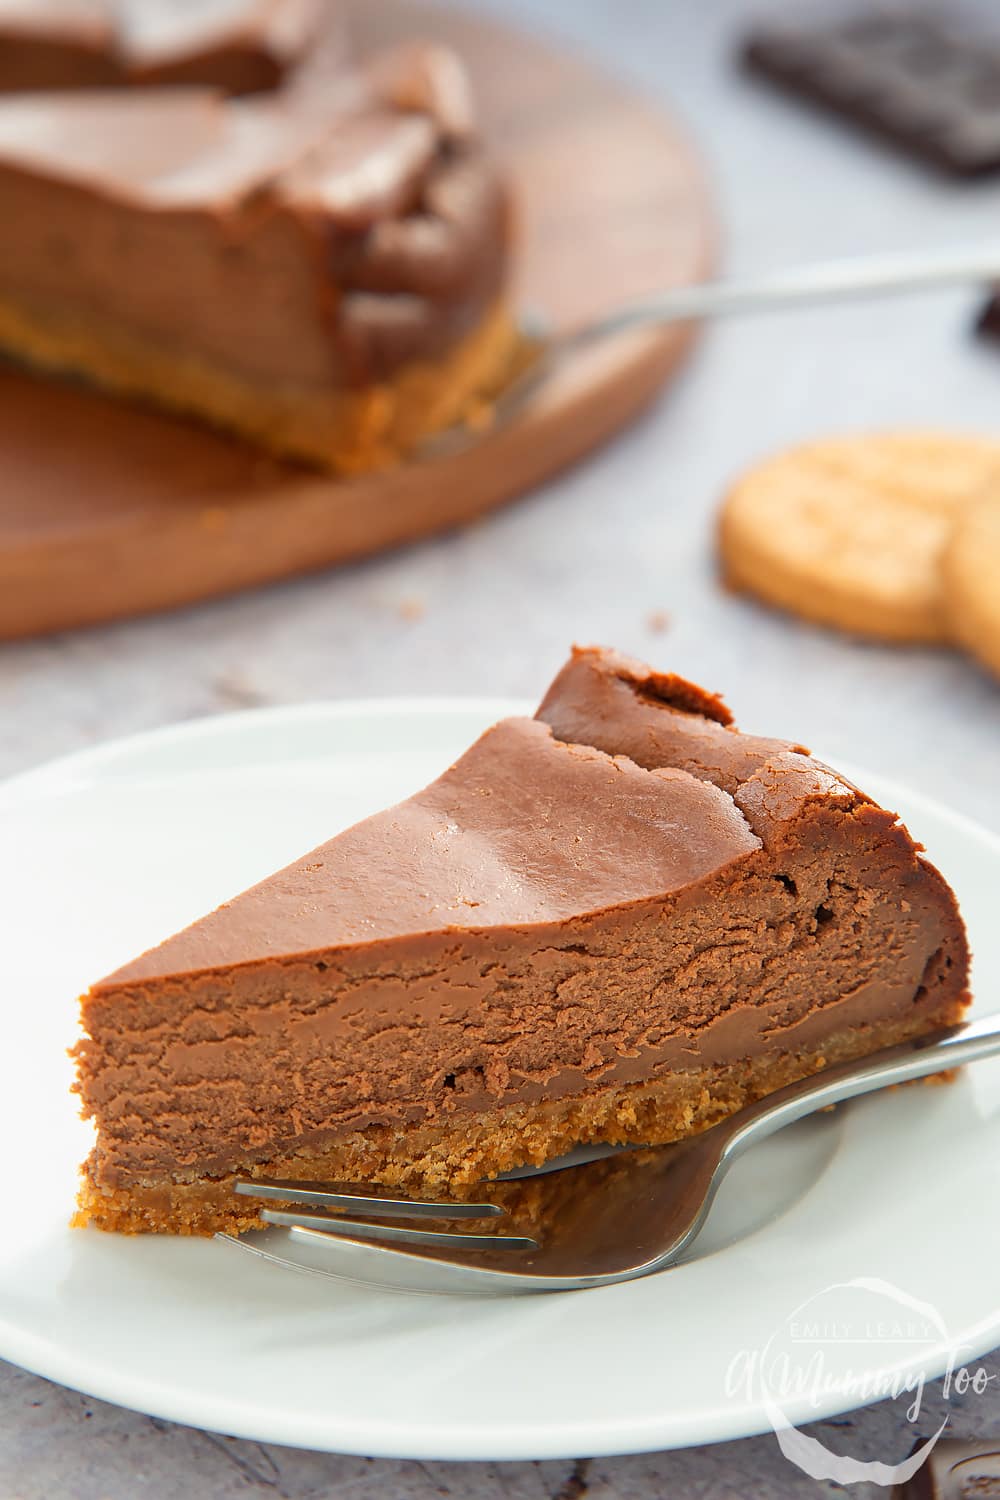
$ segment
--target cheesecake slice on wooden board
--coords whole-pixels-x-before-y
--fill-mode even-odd
[[[388,465],[479,404],[503,379],[517,341],[504,296],[509,210],[503,183],[475,131],[463,65],[444,47],[412,45],[380,55],[353,72],[312,70],[279,95],[233,100],[208,90],[167,88],[22,95],[0,101],[0,351],[48,373],[70,377],[228,429],[271,453],[331,470],[354,472]]]
[[[414,1192],[467,1192],[479,1179],[559,1155],[578,1142],[668,1142],[700,1130],[792,1079],[959,1021],[968,1000],[968,949],[953,893],[895,817],[795,744],[737,733],[719,697],[605,650],[578,650],[548,691],[536,718],[502,720],[424,792],[344,832],[94,986],[83,1000],[78,1089],[98,1136],[84,1171],[76,1223],[129,1232],[208,1233],[256,1226],[255,1204],[232,1193],[235,1176],[380,1182]]]

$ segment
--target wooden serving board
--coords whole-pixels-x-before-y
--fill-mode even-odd
[[[0,638],[13,638],[171,607],[339,563],[461,524],[522,493],[593,449],[636,415],[668,378],[689,343],[689,332],[630,336],[576,361],[512,425],[459,454],[345,482],[282,465],[218,434],[85,391],[0,367]],[[569,326],[648,290],[702,278],[710,264],[712,239],[709,200],[701,165],[670,119],[588,64],[467,13],[396,0],[354,0],[354,32],[363,49],[405,36],[440,38],[455,46],[470,65],[487,135],[503,155],[515,187],[519,227],[515,296],[519,306],[543,310],[555,326]]]

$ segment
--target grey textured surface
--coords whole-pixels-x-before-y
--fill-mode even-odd
[[[6,1366],[0,1377],[0,1493],[8,1500],[188,1500],[280,1497],[284,1500],[431,1500],[440,1496],[474,1500],[716,1500],[801,1500],[848,1492],[832,1482],[812,1480],[784,1459],[773,1436],[661,1454],[587,1460],[473,1464],[372,1460],[277,1447],[189,1429],[113,1407]],[[804,1429],[834,1452],[888,1463],[903,1460],[917,1440],[934,1432],[949,1409],[949,1436],[1000,1439],[1000,1400],[979,1395],[943,1402],[938,1388],[929,1388],[916,1426],[905,1423],[898,1403],[874,1407]],[[863,1483],[850,1488],[855,1500],[873,1500],[887,1491]],[[1000,1359],[983,1362],[994,1394],[1000,1386]]]
[[[106,737],[231,707],[323,697],[416,693],[537,694],[574,639],[608,641],[725,691],[744,727],[804,739],[832,760],[841,755],[906,782],[1000,831],[1000,688],[963,660],[945,651],[879,649],[815,631],[722,594],[713,578],[712,519],[721,489],[744,464],[771,448],[821,432],[903,424],[996,429],[1000,398],[1000,348],[973,343],[967,330],[979,297],[970,290],[729,324],[711,330],[669,399],[602,455],[512,509],[457,535],[364,565],[177,614],[0,650],[0,772],[10,772]],[[734,75],[728,56],[749,7],[740,0],[544,0],[494,0],[491,8],[584,46],[644,90],[681,108],[710,160],[717,180],[726,259],[732,270],[880,249],[960,243],[996,234],[1000,186],[952,187],[871,148]],[[267,1448],[181,1429],[96,1403],[8,1367],[0,1370],[0,1494],[32,1499],[126,1500],[138,1495],[407,1496],[547,1497],[809,1495],[828,1491],[786,1464],[772,1438],[675,1454],[571,1464],[462,1465],[373,1462]],[[833,1444],[871,1457],[894,1458],[910,1446],[897,1409],[879,1407],[823,1428]],[[1000,1435],[1000,1379],[954,1419],[967,1430]]]

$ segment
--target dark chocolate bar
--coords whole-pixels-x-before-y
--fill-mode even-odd
[[[949,23],[939,15],[877,9],[816,24],[774,22],[753,32],[744,46],[743,57],[748,68],[809,102],[824,107],[930,165],[956,176],[971,177],[1000,171],[1000,42],[996,35],[978,35]]]
[[[937,1443],[926,1461],[912,1478],[895,1488],[892,1493],[896,1500],[988,1500],[992,1497],[1000,1497],[1000,1439],[984,1441],[943,1438]]]

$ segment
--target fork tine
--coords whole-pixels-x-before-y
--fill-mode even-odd
[[[313,1183],[262,1179],[236,1181],[234,1191],[242,1195],[322,1207],[363,1214],[372,1217],[438,1218],[445,1219],[495,1218],[506,1215],[506,1210],[497,1204],[482,1202],[474,1203],[411,1200],[397,1197],[384,1197],[366,1192],[344,1192]]]
[[[334,1216],[300,1214],[278,1210],[264,1209],[261,1216],[268,1223],[289,1228],[293,1237],[315,1237],[317,1232],[337,1238],[445,1249],[458,1249],[470,1251],[522,1251],[538,1249],[537,1242],[529,1237],[517,1235],[472,1234],[444,1231],[412,1229],[390,1224],[373,1223]]]

